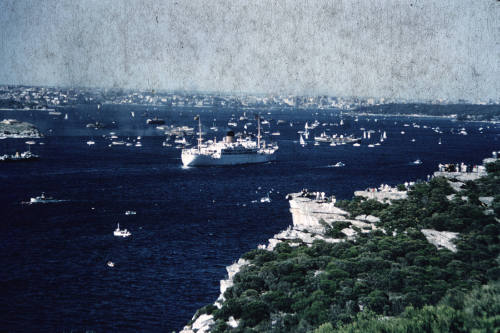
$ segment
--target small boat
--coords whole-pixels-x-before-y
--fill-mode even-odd
[[[269,196],[269,192],[268,192],[266,197],[262,197],[260,200],[261,203],[270,203],[271,201],[270,197]]]
[[[111,144],[114,145],[125,145],[125,142],[123,141],[112,141]]]
[[[186,137],[182,137],[182,139],[178,138],[174,140],[175,143],[180,144],[186,144],[187,142],[185,138]]]
[[[354,143],[353,146],[355,147],[359,147],[360,145],[360,143]]]
[[[139,141],[137,141],[135,145],[137,147],[142,147],[142,143]]]
[[[108,261],[107,264],[107,266],[112,268],[113,267],[116,265],[111,261]]]
[[[411,140],[411,142],[415,142],[416,141],[413,137]]]
[[[131,233],[126,229],[121,230],[118,222],[117,227],[118,228],[114,230],[113,235],[117,237],[127,237],[131,236]]]
[[[442,143],[441,138],[439,138],[438,145],[441,145]]]
[[[68,120],[68,114],[66,113],[64,117],[65,120]]]
[[[162,119],[155,117],[151,119],[147,119],[146,122],[147,124],[152,125],[161,125],[165,124],[165,121]]]
[[[129,210],[125,212],[125,215],[136,215],[136,211],[129,211]]]
[[[272,132],[271,135],[274,136],[280,136],[280,132]]]
[[[317,140],[314,144],[314,146],[319,146],[320,144]]]
[[[375,147],[374,144],[369,144],[368,147],[371,148]]]
[[[422,163],[423,162],[419,159],[418,159],[414,161],[413,160],[412,164],[417,165],[421,165]]]
[[[331,166],[333,167],[343,167],[346,165],[342,162],[338,162],[334,165]]]
[[[90,146],[90,145],[94,145],[95,143],[95,141],[91,140],[89,140],[85,143]]]
[[[300,143],[303,147],[307,144],[306,143],[302,135],[300,135]]]
[[[405,131],[403,131],[399,132],[403,135],[405,134]]]
[[[51,197],[47,197],[43,192],[40,196],[30,198],[30,204],[41,203],[48,203],[57,202],[61,200],[57,200]]]

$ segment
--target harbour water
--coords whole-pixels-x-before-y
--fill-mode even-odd
[[[225,267],[290,224],[291,220],[285,195],[306,188],[334,194],[339,199],[351,199],[354,190],[423,179],[436,170],[439,163],[458,162],[477,164],[492,151],[500,148],[500,125],[454,121],[450,119],[370,116],[342,116],[345,125],[339,127],[340,116],[338,111],[310,110],[306,111],[260,110],[262,117],[270,119],[270,131],[279,130],[280,136],[271,137],[279,146],[276,162],[258,165],[206,168],[181,168],[180,149],[162,146],[163,132],[145,123],[147,116],[160,116],[169,124],[196,126],[192,116],[200,114],[207,131],[216,117],[220,130],[207,136],[221,138],[233,113],[239,118],[241,111],[186,108],[153,110],[142,106],[105,106],[99,111],[91,106],[63,109],[61,117],[33,111],[0,111],[0,119],[13,118],[34,123],[47,136],[30,147],[41,159],[34,162],[0,164],[0,244],[2,255],[0,261],[0,321],[5,331],[169,331],[181,329],[199,307],[213,302],[219,294],[219,281],[225,277]],[[316,128],[310,138],[323,132],[362,135],[362,128],[375,131],[371,141],[377,142],[381,132],[386,131],[388,138],[381,145],[369,148],[364,141],[360,147],[345,145],[332,147],[327,144],[300,146],[297,131],[316,119],[329,125]],[[123,140],[142,136],[142,147],[109,146],[110,140],[101,136],[112,131]],[[0,139],[0,154],[26,150],[25,139]],[[43,192],[64,202],[29,205],[20,204]],[[131,231],[132,236],[125,238],[112,236],[117,223]],[[96,121],[104,123],[108,128],[93,130],[84,125]],[[253,111],[247,110],[248,122],[253,122]],[[272,203],[259,202],[268,193]],[[331,168],[341,160],[346,167]],[[430,129],[437,126],[444,132],[439,134]],[[124,215],[127,210],[137,211],[137,215]],[[463,126],[468,135],[457,134]],[[418,159],[423,162],[419,166],[411,163]],[[114,262],[114,267],[107,267],[108,260]],[[96,145],[85,144],[92,138]]]

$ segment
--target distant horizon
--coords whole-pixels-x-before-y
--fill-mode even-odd
[[[241,92],[234,93],[230,92],[208,91],[187,90],[179,89],[154,89],[155,93],[170,94],[174,94],[211,95],[215,95],[231,97],[256,96],[289,97],[316,98],[320,97],[337,98],[348,100],[351,99],[359,99],[363,101],[371,99],[378,103],[381,99],[389,101],[388,104],[396,102],[397,103],[402,102],[410,104],[427,104],[430,102],[437,102],[445,104],[489,105],[499,105],[500,99],[476,100],[469,100],[461,98],[453,100],[443,98],[427,99],[417,99],[390,97],[358,96],[340,96],[324,94],[316,95],[305,95],[283,93],[279,94],[275,93],[263,93]],[[38,88],[65,89],[100,90],[120,90],[128,92],[152,92],[151,90],[139,88],[102,87],[96,86],[75,86],[53,85],[14,84],[0,83],[0,87],[5,86],[17,87]],[[489,104],[479,104],[479,102]],[[384,101],[380,103],[387,104]]]

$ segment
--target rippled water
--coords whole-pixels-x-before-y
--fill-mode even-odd
[[[424,179],[442,162],[478,163],[499,147],[499,128],[492,125],[456,122],[445,119],[390,117],[360,117],[358,123],[346,115],[343,133],[361,135],[359,128],[387,131],[388,140],[377,148],[327,145],[299,147],[297,130],[302,129],[306,120],[339,123],[339,114],[328,111],[271,111],[272,129],[281,131],[281,136],[273,137],[280,145],[276,162],[262,165],[210,168],[181,168],[180,151],[174,148],[164,148],[160,131],[146,125],[142,114],[147,108],[135,106],[105,107],[99,113],[91,107],[68,109],[69,120],[40,113],[0,111],[0,118],[15,118],[33,122],[49,135],[31,149],[42,157],[38,162],[0,165],[0,247],[2,255],[0,261],[0,329],[8,331],[68,331],[72,330],[121,331],[178,331],[199,307],[213,302],[219,294],[219,280],[226,276],[225,267],[292,223],[284,195],[305,188],[333,193],[340,199],[350,198],[354,190],[387,183],[393,185],[409,180]],[[207,126],[215,116],[219,125],[226,124],[233,111],[187,109],[149,111],[149,116],[158,115],[177,125],[194,125],[193,115],[200,113]],[[142,135],[143,147],[108,147],[109,141],[100,136],[112,130],[125,137]],[[26,200],[43,192],[66,202],[38,205],[20,205]],[[24,149],[24,139],[0,140],[0,153]],[[111,234],[118,222],[133,233],[128,239],[118,239]],[[85,128],[85,124],[97,120],[113,127],[97,131]],[[439,135],[429,129],[402,126],[413,122],[431,127],[438,126],[446,133]],[[469,136],[450,134],[450,129],[464,126],[469,131]],[[330,133],[341,133],[338,126],[320,126],[313,134],[330,128]],[[272,203],[251,203],[271,192]],[[346,163],[344,168],[327,167],[339,161]],[[97,143],[90,147],[84,143],[92,137]],[[418,158],[424,162],[419,166],[409,165]],[[287,120],[283,125],[275,126],[277,118]],[[127,210],[137,210],[137,215],[125,216]],[[105,263],[111,260],[117,265],[110,269]],[[480,126],[485,127],[483,135],[478,132]],[[247,111],[251,123],[253,113]],[[436,145],[441,136],[443,145]],[[372,138],[379,139],[378,131]]]

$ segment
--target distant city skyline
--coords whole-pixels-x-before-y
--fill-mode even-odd
[[[470,1],[317,1],[308,3],[269,1],[246,2],[242,1],[179,1],[166,3],[161,1],[26,1],[0,0],[0,84],[95,87],[169,91],[178,90],[246,94],[259,94],[352,96],[417,100],[443,99],[476,101],[500,99],[500,48],[500,3],[492,0]]]

